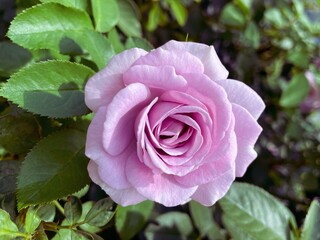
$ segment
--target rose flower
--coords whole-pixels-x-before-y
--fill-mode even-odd
[[[257,121],[265,106],[263,102],[256,92],[240,81],[227,79],[228,72],[220,61],[213,47],[197,43],[170,41],[164,45],[150,52],[136,48],[125,51],[113,57],[109,64],[89,80],[85,87],[85,103],[95,114],[87,132],[86,155],[91,159],[87,168],[91,179],[97,184],[117,203],[123,206],[131,205],[149,199],[167,206],[174,206],[185,203],[193,199],[206,206],[212,205],[226,194],[235,178],[243,176],[248,166],[257,156],[253,146],[262,130]]]

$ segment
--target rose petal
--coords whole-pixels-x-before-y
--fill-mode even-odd
[[[194,192],[196,191],[197,187],[192,187],[188,188],[181,185],[174,180],[173,176],[165,174],[153,174],[153,172],[138,160],[136,154],[132,154],[127,163],[126,168],[126,173],[129,181],[136,189],[139,193],[145,197],[154,201],[162,204],[165,206],[170,207],[179,205],[183,202],[187,201]]]
[[[134,136],[134,123],[137,116],[140,111],[145,105],[145,101],[150,98],[150,92],[148,88],[144,85],[139,83],[135,83],[129,85],[125,88],[118,92],[116,96],[113,98],[112,102],[108,105],[106,119],[103,129],[103,145],[105,149],[109,154],[113,155],[117,155],[121,153],[128,145],[132,140]]]
[[[163,89],[168,90],[168,89],[184,91],[187,87],[187,81],[183,77],[176,74],[175,69],[171,66],[166,66],[156,67],[145,65],[138,65],[130,68],[123,76],[123,80],[126,85],[138,82],[144,84],[150,88]]]
[[[133,188],[129,188],[118,190],[120,189],[114,189],[106,184],[100,177],[98,172],[99,166],[97,165],[92,161],[90,161],[88,165],[88,169],[89,175],[93,182],[100,186],[112,199],[113,201],[122,206],[134,205],[146,200],[148,200],[144,197]]]
[[[256,142],[262,130],[260,126],[247,110],[238,105],[234,104],[232,106],[235,119],[235,132],[237,137],[238,153],[236,159],[236,176],[239,177],[243,176],[246,170],[249,165],[257,156],[257,154],[254,149],[254,145]]]
[[[139,58],[133,65],[146,65],[159,67],[160,66],[172,66],[177,74],[186,73],[203,73],[204,69],[204,65],[202,63],[198,58],[191,54],[183,50],[179,51],[167,51],[161,48],[157,48],[148,54],[144,56]]]
[[[220,153],[220,158],[210,161],[212,157],[207,156],[208,159],[205,164],[201,165],[198,169],[192,171],[184,176],[175,176],[176,181],[185,186],[190,187],[199,185],[206,184],[213,181],[221,176],[231,169],[235,169],[235,159],[237,155],[237,148],[236,137],[233,131],[229,136],[228,141],[224,140],[225,145],[223,154]]]
[[[226,79],[228,75],[228,72],[221,62],[213,46],[209,46],[204,44],[199,43],[187,42],[180,42],[172,40],[161,46],[161,48],[170,51],[168,52],[175,51],[186,51],[190,53],[200,59],[204,67],[204,72],[209,78],[213,80],[217,80]]]
[[[86,156],[96,163],[99,167],[99,171],[102,179],[105,183],[114,188],[121,189],[127,188],[131,186],[127,180],[125,173],[125,163],[131,154],[134,149],[133,147],[129,147],[119,155],[115,157],[108,154],[105,151],[102,144],[102,133],[103,125],[105,120],[106,112],[106,108],[101,107],[95,115],[89,127],[87,132],[86,147],[85,152]]]
[[[261,98],[255,91],[245,84],[239,81],[235,80],[228,79],[226,80],[221,80],[216,82],[223,87],[227,94],[228,98],[229,99],[231,103],[236,103],[236,104],[241,106],[247,110],[253,117],[256,121],[263,111],[265,107],[265,105],[262,99]]]
[[[220,85],[215,82],[210,80],[206,75],[200,74],[188,74],[184,76],[188,83],[189,87],[186,93],[200,100],[207,108],[210,115],[214,122],[212,139],[213,138],[215,143],[219,143],[222,138],[224,137],[225,133],[229,128],[231,122],[231,118],[232,112],[231,105],[224,90]]]
[[[221,175],[217,178],[213,180],[213,181],[203,185],[199,186],[197,190],[191,197],[193,200],[197,201],[203,205],[206,206],[211,206],[224,196],[228,191],[235,178],[234,169],[230,169],[230,170]]]
[[[107,66],[96,74],[91,78],[87,81],[85,88],[85,103],[91,110],[95,112],[101,106],[105,106],[109,104],[114,96],[118,91],[124,87],[122,79],[122,74],[139,58],[147,53],[146,51],[136,48],[132,48],[134,49],[127,50],[117,55],[112,58]]]

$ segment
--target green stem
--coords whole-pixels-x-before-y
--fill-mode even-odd
[[[57,200],[54,200],[53,202],[57,209],[64,215],[64,209]]]

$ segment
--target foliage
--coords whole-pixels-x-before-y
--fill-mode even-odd
[[[15,5],[10,1],[2,1],[0,5],[0,206],[0,239],[9,239],[237,239],[319,239],[320,205],[316,197],[320,195],[320,47],[320,2],[309,0],[254,1],[250,0],[209,1],[175,0],[148,1],[140,0],[17,0]],[[116,206],[96,185],[90,183],[86,168],[88,160],[84,155],[85,133],[92,116],[84,103],[83,88],[88,78],[106,65],[112,56],[128,48],[139,47],[149,50],[171,39],[196,41],[214,45],[222,61],[230,72],[230,78],[241,79],[256,90],[266,102],[267,108],[260,121],[264,131],[257,145],[259,155],[242,180],[252,184],[235,183],[225,197],[212,207],[204,207],[195,202],[171,209],[166,208],[148,201],[129,207]]]

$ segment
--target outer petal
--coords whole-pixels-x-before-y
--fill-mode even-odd
[[[134,147],[129,147],[121,154],[115,157],[108,154],[105,151],[102,144],[102,131],[105,119],[106,113],[106,108],[101,107],[98,111],[94,117],[88,129],[86,142],[86,146],[85,155],[97,164],[99,171],[101,181],[102,181],[113,188],[122,189],[130,187],[131,185],[127,180],[125,173],[125,163],[130,155],[134,151]]]
[[[226,172],[222,175],[212,181],[212,182],[199,186],[197,190],[192,196],[191,198],[196,201],[197,201],[203,205],[207,206],[211,206],[217,201],[223,197],[228,191],[235,178],[234,169],[230,169],[230,170]]]
[[[256,158],[257,154],[254,149],[254,145],[258,138],[262,130],[262,129],[254,118],[250,114],[250,113],[239,105],[233,104],[232,107],[235,118],[235,132],[237,137],[238,153],[236,159],[236,176],[239,177],[243,176],[247,168],[252,161]]]
[[[171,66],[163,66],[157,67],[145,65],[137,65],[130,68],[123,76],[123,80],[125,84],[130,84],[138,82],[144,84],[150,88],[162,89],[166,90],[177,90],[184,91],[187,87],[187,82],[182,76],[175,74],[175,69]]]
[[[184,50],[171,51],[167,51],[161,48],[157,48],[145,56],[138,59],[133,65],[138,65],[161,66],[173,66],[177,74],[186,73],[203,73],[204,69],[204,65],[198,58]]]
[[[213,46],[209,46],[204,44],[191,42],[180,42],[172,40],[160,47],[163,49],[165,49],[169,51],[186,51],[190,53],[200,59],[204,66],[204,73],[208,76],[213,80],[217,80],[226,79],[228,75],[228,72],[221,62]]]
[[[112,199],[114,201],[118,204],[122,205],[123,206],[133,205],[141,202],[147,199],[137,192],[134,188],[130,188],[118,190],[119,189],[114,189],[109,186],[104,182],[102,180],[99,175],[98,170],[99,167],[92,161],[90,161],[88,166],[88,170],[90,177],[92,180],[94,182],[102,188]]]
[[[229,101],[231,102],[241,106],[247,110],[253,117],[254,119],[258,119],[265,107],[265,105],[262,99],[261,98],[255,91],[245,84],[239,81],[235,80],[228,79],[226,80],[221,80],[216,82],[223,87],[227,93]]]
[[[122,74],[140,57],[148,53],[142,49],[134,48],[133,49],[127,50],[117,55],[112,58],[107,66],[92,77],[88,81],[85,87],[85,100],[86,104],[91,110],[95,112],[101,106],[105,106],[110,103],[113,97],[118,91],[124,87],[122,80]]]
[[[103,145],[106,151],[110,154],[115,156],[121,153],[129,144],[133,140],[134,134],[134,123],[137,116],[141,109],[145,107],[145,103],[150,97],[150,93],[149,88],[142,84],[138,83],[134,83],[129,85],[125,88],[118,92],[109,105],[108,104],[106,119],[103,129]]]
[[[168,207],[176,206],[184,203],[189,200],[191,195],[196,191],[197,187],[185,187],[176,182],[173,176],[165,174],[153,174],[152,170],[148,168],[138,160],[136,154],[132,154],[127,163],[126,168],[126,173],[129,181],[139,193],[145,197],[154,201],[162,204]]]

